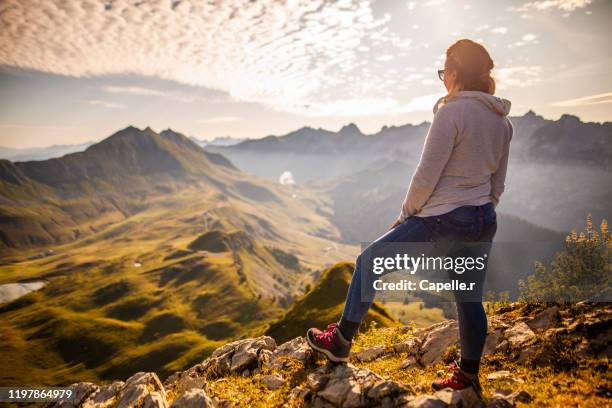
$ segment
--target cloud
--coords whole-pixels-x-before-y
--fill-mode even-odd
[[[302,2],[266,0],[256,1],[225,0],[221,2],[208,2],[192,0],[161,0],[141,1],[111,0],[67,0],[60,2],[44,0],[5,0],[0,3],[0,64],[76,77],[121,74],[132,74],[154,77],[225,92],[234,100],[260,103],[277,110],[303,114],[327,115],[326,109],[331,103],[328,95],[348,95],[357,99],[371,96],[368,86],[391,78],[392,74],[385,72],[384,62],[373,60],[362,66],[362,53],[357,49],[375,49],[379,55],[396,55],[398,51],[412,46],[409,40],[389,29],[390,14],[375,17],[370,0],[355,2],[348,1],[316,0]],[[114,87],[116,92],[168,97],[185,102],[200,99],[190,96],[146,91]],[[355,90],[353,78],[368,78],[363,91]],[[366,68],[377,75],[365,76]],[[338,105],[346,106],[346,101],[339,100]],[[431,5],[441,0],[432,0]]]
[[[530,44],[539,44],[538,35],[531,33],[529,33],[522,36],[520,41],[517,41],[508,45],[508,48],[521,47]]]
[[[435,103],[445,94],[443,93],[437,93],[435,94],[431,94],[419,96],[412,99],[408,102],[404,104],[397,106],[393,111],[396,113],[406,113],[422,111],[432,111]]]
[[[599,94],[567,100],[555,102],[550,105],[560,107],[569,107],[584,106],[600,104],[608,103],[612,103],[612,92],[605,93]]]
[[[446,0],[429,0],[424,3],[424,6],[428,7],[433,6],[438,6],[443,4],[446,3]]]
[[[161,97],[186,103],[190,103],[198,101],[213,101],[216,99],[208,99],[195,95],[174,91],[169,91],[133,86],[106,86],[101,89],[106,93],[117,94],[123,94],[141,96],[150,96]]]
[[[125,105],[116,103],[108,101],[102,100],[89,100],[88,103],[92,105],[99,106],[106,108],[115,109],[125,109],[128,107]]]
[[[573,11],[577,9],[586,7],[591,4],[593,0],[542,0],[540,1],[533,1],[527,2],[520,6],[511,8],[513,10],[523,12],[530,10],[541,10],[556,9],[564,11],[569,12]]]
[[[531,86],[541,81],[540,75],[542,71],[542,67],[538,65],[534,65],[532,66],[522,66],[508,67],[497,69],[494,75],[496,79],[498,88],[503,90],[512,87],[516,87],[521,88]]]
[[[506,34],[508,31],[507,27],[497,27],[491,30],[493,33],[500,34]]]
[[[282,173],[279,178],[279,183],[282,185],[294,185],[295,181],[292,172],[287,170]]]
[[[224,123],[238,121],[243,119],[241,117],[231,116],[219,116],[221,117],[216,117],[201,119],[200,119],[195,122],[202,124],[211,124]]]

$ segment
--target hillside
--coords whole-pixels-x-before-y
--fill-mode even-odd
[[[608,305],[581,303],[561,307],[519,303],[504,306],[491,317],[481,376],[485,399],[482,403],[471,389],[460,391],[444,390],[432,393],[430,382],[443,373],[442,368],[457,355],[458,330],[456,321],[448,321],[416,331],[409,327],[372,329],[357,336],[351,364],[330,364],[311,351],[301,336],[279,345],[269,336],[234,341],[215,350],[211,357],[185,371],[174,373],[162,382],[155,373],[138,373],[125,380],[105,384],[77,383],[71,386],[76,393],[78,406],[122,406],[222,407],[407,407],[411,408],[442,407],[584,407],[603,407],[609,404],[611,380],[607,373],[609,368],[612,309]]]
[[[281,319],[271,324],[266,334],[272,337],[278,342],[283,342],[295,337],[303,335],[310,327],[324,327],[331,322],[336,322],[340,319],[346,295],[355,265],[351,263],[339,263],[325,270],[313,288],[295,302]],[[363,321],[364,327],[375,321],[381,328],[395,323],[394,318],[376,301]]]
[[[0,162],[3,263],[0,267],[0,284],[41,282],[43,287],[0,307],[0,358],[15,368],[0,372],[1,384],[64,384],[78,378],[99,381],[153,369],[162,374],[186,368],[227,340],[262,333],[265,322],[275,320],[312,279],[315,273],[336,259],[351,259],[357,248],[339,243],[339,231],[322,214],[329,213],[329,203],[306,188],[285,186],[242,173],[223,157],[203,151],[186,137],[171,131],[158,132],[127,127],[83,152],[41,162]]]

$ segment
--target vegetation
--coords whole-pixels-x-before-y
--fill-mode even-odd
[[[607,219],[602,220],[599,232],[594,228],[592,217],[588,214],[585,230],[579,233],[574,230],[566,237],[564,251],[557,253],[553,262],[548,267],[542,263],[536,263],[535,274],[528,277],[527,281],[520,282],[522,299],[528,301],[559,302],[573,302],[583,300],[608,301],[612,298],[612,238],[608,229]]]
[[[298,336],[303,336],[310,327],[324,328],[327,324],[336,322],[340,319],[344,305],[344,302],[354,268],[354,263],[342,262],[334,265],[323,272],[319,280],[311,290],[296,301],[283,317],[271,324],[266,333],[280,343]],[[363,323],[363,328],[375,321],[380,326],[396,325],[397,323],[390,313],[379,303],[375,301]]]

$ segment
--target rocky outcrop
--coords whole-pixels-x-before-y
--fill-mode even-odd
[[[468,408],[475,407],[500,408],[515,407],[517,403],[537,403],[530,394],[519,388],[525,382],[507,370],[491,371],[483,381],[498,381],[518,385],[519,390],[492,389],[485,404],[471,388],[461,391],[445,390],[423,395],[422,387],[395,381],[369,369],[352,364],[317,364],[315,354],[302,337],[295,338],[278,346],[272,337],[263,336],[231,342],[214,351],[209,358],[185,371],[173,374],[162,383],[155,373],[137,373],[124,382],[118,381],[102,386],[89,383],[79,383],[71,385],[76,406],[92,408],[118,407],[167,408],[213,407],[218,408],[239,407],[220,397],[212,386],[213,382],[229,381],[233,378],[244,378],[252,383],[259,392],[283,394],[283,405],[295,407],[303,406],[341,408],[374,407],[403,407],[407,408],[456,407]],[[609,358],[612,335],[612,306],[583,303],[564,308],[527,304],[511,304],[489,318],[489,332],[485,348],[485,362],[489,355],[526,365],[548,365],[571,364],[567,360],[569,354],[575,363],[588,358]],[[458,329],[456,321],[446,321],[421,330],[395,344],[378,345],[355,352],[351,357],[356,365],[390,357],[406,359],[398,370],[420,369],[448,359],[449,350],[458,345]],[[74,404],[65,402],[53,407],[70,407]]]

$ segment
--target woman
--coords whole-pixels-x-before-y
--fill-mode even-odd
[[[437,71],[449,94],[438,100],[433,109],[434,118],[426,139],[419,163],[412,178],[399,216],[387,233],[374,243],[402,242],[459,241],[491,242],[497,229],[495,208],[503,191],[508,160],[509,144],[514,130],[507,116],[510,109],[510,101],[493,96],[496,84],[490,74],[494,64],[489,54],[481,44],[462,38],[447,49],[444,70]],[[451,365],[448,377],[432,384],[435,389],[447,388],[460,389],[471,387],[480,392],[478,377],[480,360],[486,337],[487,325],[486,315],[482,303],[482,285],[478,286],[475,301],[463,301],[456,296],[461,352],[460,363]],[[357,260],[341,320],[328,326],[326,330],[310,329],[307,334],[307,340],[312,348],[323,353],[331,360],[337,362],[347,361],[353,338],[371,303],[362,296],[362,291],[373,294],[374,289],[369,283],[370,270],[362,271],[362,253]]]

